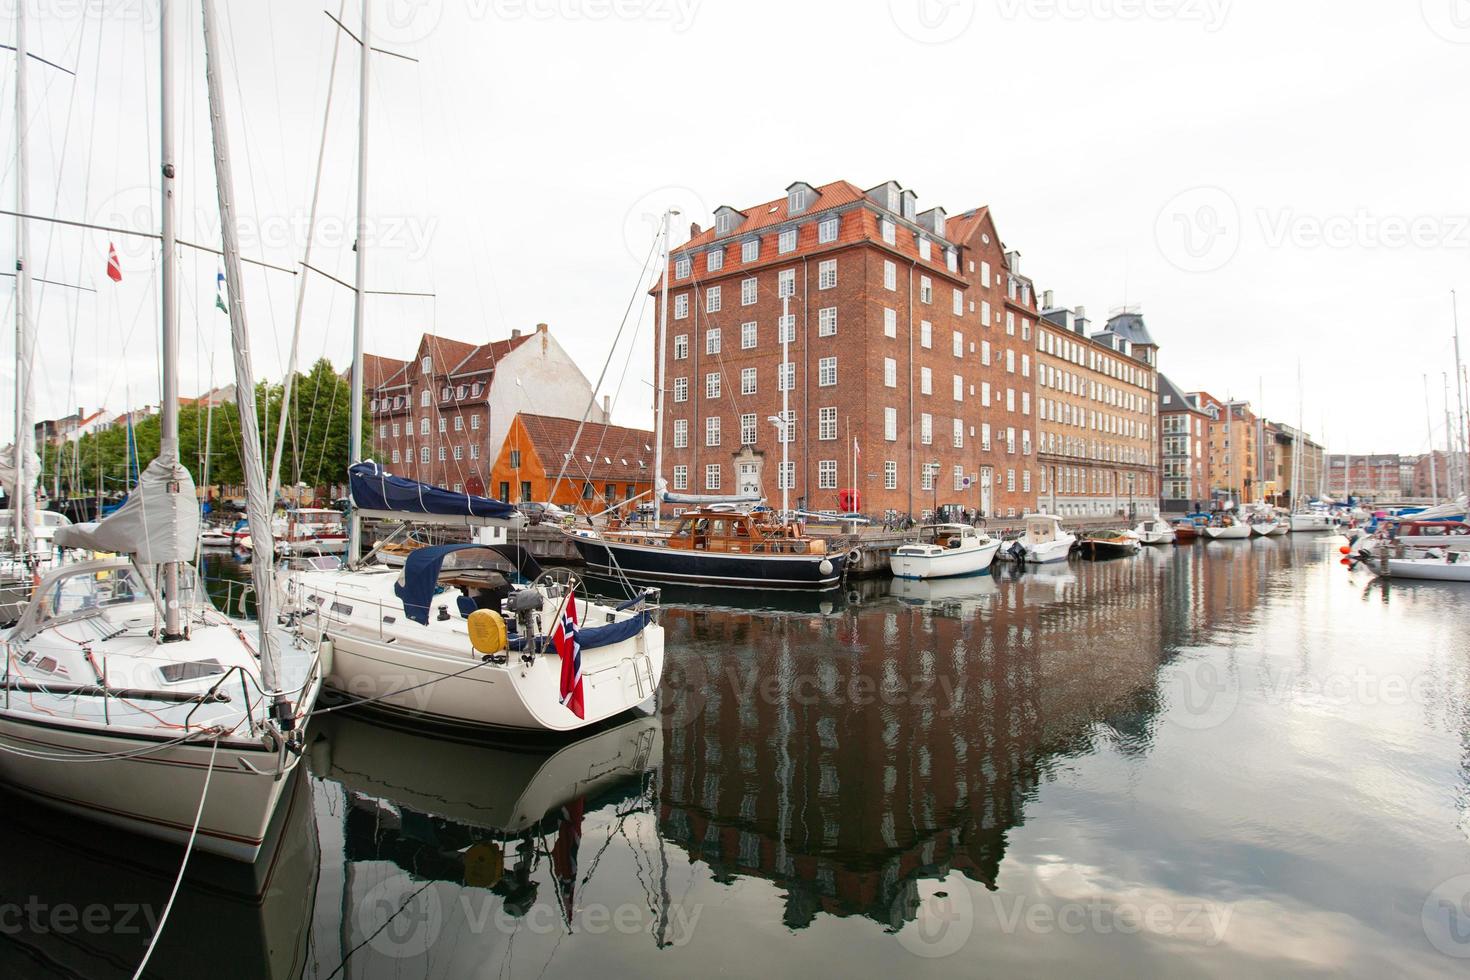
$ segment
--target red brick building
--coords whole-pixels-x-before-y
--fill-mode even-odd
[[[1401,470],[1401,457],[1397,454],[1329,454],[1326,458],[1326,493],[1340,499],[1350,496],[1361,497],[1371,501],[1393,501],[1405,495]]]
[[[531,411],[556,417],[581,419],[593,395],[590,384],[543,323],[533,332],[513,331],[510,338],[478,345],[424,333],[411,360],[364,355],[365,396],[372,418],[372,453],[393,473],[453,490],[482,495],[490,491],[489,470],[518,411]],[[594,407],[589,422],[607,422],[607,406]]]
[[[838,509],[856,471],[862,511],[919,513],[947,503],[994,515],[1016,515],[1035,507],[1031,330],[1037,313],[1030,285],[1011,278],[1005,251],[988,210],[980,207],[951,219],[939,206],[919,213],[916,194],[891,181],[866,191],[842,180],[818,187],[797,181],[775,200],[744,209],[720,206],[711,229],[691,228],[691,240],[672,252],[669,269],[669,318],[665,337],[664,477],[676,493],[760,492],[775,502],[788,482],[793,507]],[[789,340],[790,368],[782,380],[782,331]],[[789,385],[790,417],[781,425],[782,385]],[[788,440],[789,471],[779,474],[783,436]]]

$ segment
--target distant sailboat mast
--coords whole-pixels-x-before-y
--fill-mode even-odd
[[[31,319],[31,276],[29,268],[29,222],[22,217],[16,221],[16,363],[15,394],[14,485],[11,489],[11,544],[19,556],[27,556],[31,553],[35,474],[31,472],[34,434],[30,388],[30,376],[34,361],[34,325]],[[17,210],[21,216],[29,215],[28,153],[26,136],[28,113],[26,64],[28,60],[25,2],[16,3],[16,80],[15,103],[17,138],[16,182]]]
[[[1438,490],[1435,460],[1435,450],[1433,438],[1433,417],[1431,408],[1427,373],[1423,375],[1424,381],[1426,417],[1429,450],[1428,454],[1431,488],[1431,503],[1438,503]]]

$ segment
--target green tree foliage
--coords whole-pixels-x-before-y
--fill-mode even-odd
[[[283,486],[299,482],[313,488],[345,482],[348,460],[350,388],[345,380],[337,375],[328,359],[322,358],[305,374],[295,376],[280,476]],[[197,484],[202,484],[205,443],[210,444],[209,483],[235,486],[244,482],[240,418],[236,404],[224,403],[210,411],[206,406],[186,405],[180,408],[180,455]],[[60,475],[63,495],[91,495],[97,492],[99,479],[106,491],[122,491],[132,480],[127,447],[127,426],[120,425],[61,446]],[[262,382],[256,384],[257,422],[266,444],[262,455],[268,472],[279,422],[283,387]],[[139,471],[159,453],[161,419],[156,414],[140,420],[133,427]],[[48,491],[54,486],[57,448],[46,446],[41,473]],[[370,419],[365,406],[362,420],[363,446],[369,446]]]

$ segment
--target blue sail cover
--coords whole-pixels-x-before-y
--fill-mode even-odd
[[[452,553],[472,549],[482,549],[492,551],[511,564],[524,579],[533,580],[542,573],[539,565],[529,551],[517,545],[505,544],[457,543],[415,549],[407,556],[401,577],[394,587],[395,594],[402,601],[407,618],[427,626],[431,606],[437,589],[439,573],[446,558]]]
[[[406,515],[418,514],[457,517],[471,517],[497,519],[509,519],[518,513],[512,505],[491,499],[463,493],[457,493],[390,474],[375,462],[360,462],[349,467],[350,490],[354,505],[360,509],[397,512]]]

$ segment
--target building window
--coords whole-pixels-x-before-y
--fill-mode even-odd
[[[926,236],[920,235],[917,239],[918,251],[920,258],[927,261],[931,259],[931,242]]]
[[[721,394],[721,376],[719,372],[711,372],[706,374],[706,399],[718,399]]]
[[[780,464],[778,468],[778,489],[794,489],[795,465],[795,461],[787,461]]]
[[[427,445],[420,447],[420,462],[427,465],[430,461],[430,449]]]
[[[674,319],[681,320],[687,318],[688,314],[689,298],[687,293],[682,293],[674,296]]]
[[[897,441],[897,409],[894,407],[885,407],[884,412],[884,437],[886,441]]]
[[[962,418],[956,418],[953,420],[952,441],[953,448],[963,448],[964,444],[964,427]]]
[[[896,310],[889,308],[884,308],[884,333],[886,337],[892,338],[896,338]]]
[[[928,367],[921,367],[920,374],[920,393],[926,395],[932,395],[932,370]]]
[[[454,431],[461,432],[464,430],[464,421],[463,417],[457,415],[454,419]]]
[[[807,193],[805,187],[797,187],[788,192],[788,214],[795,214],[804,210],[807,206]]]
[[[682,256],[675,259],[675,279],[681,279],[688,278],[691,272],[691,259],[686,256]]]
[[[821,220],[818,226],[819,243],[825,244],[837,241],[839,229],[839,219],[836,215]]]
[[[991,448],[991,427],[989,423],[983,423],[981,427],[981,446],[982,450],[988,452]]]
[[[983,366],[989,366],[991,363],[991,347],[989,341],[981,341],[981,362]]]
[[[674,400],[676,403],[688,401],[688,377],[675,378],[674,385]]]
[[[430,406],[431,396],[429,390],[425,389],[420,393],[420,406],[425,408]]]
[[[721,353],[721,329],[717,327],[711,327],[706,329],[706,355],[715,355]]]
[[[688,469],[687,465],[677,465],[673,467],[673,488],[676,490],[688,490]]]
[[[989,382],[982,382],[981,387],[981,403],[982,407],[990,407],[991,401],[991,386]]]
[[[1014,374],[1015,372],[1015,351],[1012,349],[1006,349],[1006,372]]]
[[[837,384],[837,358],[833,356],[819,358],[819,386],[833,386]]]
[[[778,391],[787,391],[794,390],[795,372],[795,362],[788,361],[780,365],[780,370],[778,376]]]
[[[991,267],[988,261],[982,261],[980,274],[981,284],[986,288],[990,288],[991,284]]]
[[[836,489],[837,483],[837,460],[820,460],[818,465],[819,489]]]
[[[469,455],[471,460],[475,460],[479,458],[479,452],[480,448],[478,444],[474,444],[472,443],[469,448]]]
[[[705,465],[705,489],[708,491],[719,491],[722,487],[722,476],[720,464],[719,463]]]
[[[688,444],[688,421],[682,419],[673,421],[673,444],[676,449],[686,448]]]
[[[824,337],[836,335],[837,330],[837,321],[838,311],[836,306],[820,308],[819,313],[819,336]]]
[[[981,321],[983,326],[991,326],[991,306],[989,301],[982,301],[981,308]]]
[[[429,435],[429,419],[424,418],[420,420],[420,435]]]
[[[963,357],[964,348],[963,339],[963,335],[958,331],[954,331],[952,335],[952,352],[955,357]]]
[[[447,430],[447,419],[442,416],[438,418],[438,432],[443,435]]]
[[[391,425],[392,436],[396,438],[400,436],[400,427],[399,423],[395,422]]]
[[[432,371],[432,357],[426,356],[421,359],[421,374],[425,376],[431,375]]]
[[[887,490],[893,490],[897,489],[898,474],[898,466],[896,461],[890,460],[884,461],[884,488]]]
[[[724,254],[723,249],[716,249],[706,253],[707,271],[712,272],[720,270],[723,266],[723,262]]]
[[[953,401],[960,402],[963,400],[963,395],[964,385],[962,376],[958,375],[954,375],[952,379],[953,397]]]
[[[441,390],[441,401],[449,401],[452,396],[452,389],[448,386],[444,386]]]
[[[931,413],[921,413],[920,418],[920,440],[922,445],[931,445],[933,442],[933,419]]]
[[[928,276],[920,276],[920,292],[919,297],[921,303],[928,304],[932,303],[933,290],[932,287],[932,279]]]
[[[470,427],[471,431],[478,431],[480,427],[480,417],[478,414],[470,415]]]
[[[837,436],[837,407],[820,407],[819,412],[819,425],[818,440],[835,440]]]
[[[447,456],[447,447],[443,445],[437,446],[437,455],[438,461],[442,462],[446,460]]]
[[[788,314],[778,318],[778,343],[786,344],[796,342],[796,314]]]
[[[963,294],[961,290],[957,288],[953,290],[953,302],[952,311],[955,316],[962,315],[964,311],[964,305]]]
[[[778,297],[782,298],[794,296],[795,292],[795,269],[779,270],[778,277]]]
[[[758,426],[756,413],[748,413],[740,415],[740,437],[742,445],[755,445],[758,437],[757,432]]]
[[[674,344],[673,355],[675,360],[682,360],[687,359],[689,346],[687,333],[674,336]]]
[[[741,326],[741,345],[742,349],[754,349],[757,345],[757,321],[744,322]]]
[[[887,218],[880,219],[880,229],[882,238],[885,243],[892,245],[896,245],[896,228],[893,221]]]
[[[897,386],[897,379],[896,360],[893,358],[884,358],[884,386],[892,388]]]
[[[713,416],[706,419],[706,441],[705,443],[707,447],[718,447],[721,443],[721,418],[718,416]]]
[[[753,367],[742,368],[741,375],[741,395],[751,395],[756,393],[757,389],[757,369]]]
[[[459,445],[455,445],[453,448],[453,459],[458,461],[463,459],[463,446]]]
[[[741,253],[743,263],[748,263],[757,261],[759,257],[759,250],[760,242],[758,238],[751,238],[742,242]]]
[[[780,231],[778,238],[778,254],[783,254],[791,252],[795,250],[797,246],[797,228],[788,228]]]
[[[706,313],[720,312],[721,308],[721,286],[715,285],[707,288],[706,293]]]
[[[920,340],[920,346],[925,349],[932,349],[932,325],[928,320],[921,321]]]
[[[822,290],[834,288],[837,284],[837,259],[830,259],[819,262],[818,288]]]
[[[741,302],[743,306],[752,305],[756,303],[758,294],[758,279],[755,277],[750,277],[742,280],[741,287]]]
[[[935,481],[937,473],[938,463],[924,463],[921,467],[921,490],[927,491],[931,491],[935,489]]]
[[[953,466],[952,479],[952,489],[957,491],[966,489],[966,479],[963,466],[958,464]]]
[[[1013,469],[1007,469],[1006,488],[1008,492],[1015,492],[1015,477],[1016,471]]]
[[[778,442],[785,443],[790,443],[795,442],[796,436],[797,414],[793,411],[782,413],[784,418],[784,424],[778,438]]]
[[[391,459],[394,464],[400,463],[400,451],[397,449],[392,450]]]
[[[1008,335],[1014,336],[1015,332],[1015,315],[1013,311],[1007,311],[1006,316],[1006,331]]]
[[[891,291],[896,291],[896,267],[895,263],[889,260],[885,260],[884,265],[884,288]]]

